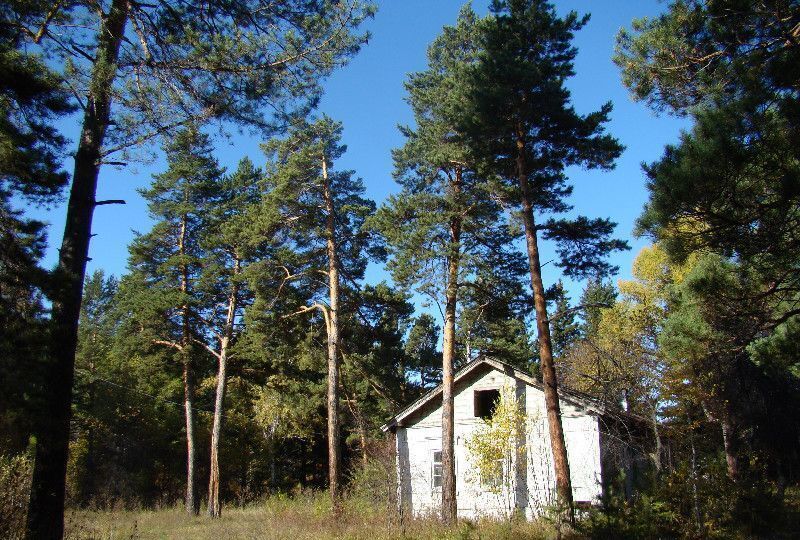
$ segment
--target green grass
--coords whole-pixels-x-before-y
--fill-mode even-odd
[[[312,540],[336,539],[367,540],[390,539],[491,540],[509,539],[532,540],[555,538],[555,532],[551,526],[543,522],[529,522],[462,521],[452,528],[446,528],[433,519],[407,519],[403,526],[389,519],[389,512],[361,501],[347,500],[337,515],[331,513],[329,499],[320,495],[294,497],[274,497],[242,508],[224,507],[221,519],[211,519],[206,516],[188,517],[181,508],[154,510],[89,511],[75,510],[68,513],[66,539],[75,540],[168,539],[226,540],[231,539],[263,539]]]

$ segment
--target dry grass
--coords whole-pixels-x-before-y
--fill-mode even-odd
[[[526,540],[555,538],[555,530],[545,522],[503,522],[483,521],[475,523],[463,521],[453,528],[446,528],[433,519],[410,520],[403,526],[390,523],[386,512],[365,503],[349,500],[335,517],[330,510],[329,500],[322,496],[305,496],[295,498],[274,497],[244,508],[224,508],[221,519],[213,520],[205,516],[189,517],[179,508],[150,511],[72,511],[67,518],[67,538],[72,540],[165,539],[196,539],[200,540],[255,539],[319,540],[336,538],[358,540],[398,539],[485,540],[515,539]]]

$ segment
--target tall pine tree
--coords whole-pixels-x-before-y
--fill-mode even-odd
[[[43,340],[46,322],[43,295],[48,292],[48,274],[38,266],[47,242],[43,223],[28,218],[21,209],[14,207],[19,202],[34,205],[55,203],[69,178],[62,166],[66,141],[53,126],[56,119],[72,110],[67,90],[60,79],[40,56],[27,47],[24,26],[35,22],[47,12],[48,4],[39,2],[13,2],[0,7],[0,70],[3,74],[0,84],[0,382],[0,442],[11,451],[23,450],[35,429],[34,420],[38,415],[43,422],[41,429],[46,431],[50,413],[42,400],[48,396],[42,390],[47,366],[44,360]]]
[[[252,284],[259,276],[260,263],[264,261],[272,244],[271,231],[263,230],[256,218],[265,185],[262,172],[246,157],[241,161],[235,171],[209,186],[207,196],[208,206],[204,214],[199,240],[203,255],[203,264],[198,285],[205,324],[206,348],[217,361],[216,392],[211,437],[208,512],[211,517],[218,517],[222,514],[219,497],[220,481],[220,442],[222,435],[228,364],[243,328],[243,312],[255,300],[255,289]]]
[[[187,454],[186,511],[195,514],[199,512],[195,466],[196,441],[195,437],[194,399],[196,380],[195,365],[198,347],[204,347],[207,343],[201,315],[205,309],[199,289],[199,283],[206,253],[201,242],[210,212],[210,195],[223,173],[213,156],[209,138],[194,127],[180,132],[166,149],[168,171],[154,176],[153,186],[141,192],[149,204],[151,216],[157,221],[151,231],[136,238],[130,248],[130,273],[125,289],[137,307],[132,310],[132,316],[139,320],[143,333],[154,344],[167,347],[177,352],[183,371],[185,422]]]
[[[603,254],[626,247],[624,243],[610,239],[614,224],[606,219],[552,219],[536,223],[542,214],[559,214],[571,209],[566,200],[572,189],[564,172],[569,165],[581,165],[588,168],[611,168],[622,148],[616,140],[602,131],[612,106],[609,102],[596,112],[583,116],[574,111],[565,82],[573,73],[573,62],[577,51],[571,44],[573,33],[583,27],[588,19],[571,12],[560,18],[551,3],[541,0],[494,0],[479,33],[479,59],[470,69],[469,99],[466,108],[473,114],[463,115],[465,130],[470,133],[473,151],[485,158],[487,167],[501,178],[503,188],[496,194],[517,206],[524,228],[534,302],[548,420],[560,503],[572,513],[572,490],[558,397],[551,336],[539,252],[539,236],[556,241],[560,265],[566,275],[577,276],[607,272],[612,268],[601,260]]]
[[[514,258],[504,251],[513,238],[504,222],[503,209],[492,196],[487,178],[476,173],[476,165],[462,134],[457,128],[459,118],[463,113],[464,68],[476,59],[475,36],[477,19],[470,7],[464,7],[455,26],[445,28],[428,50],[428,70],[411,75],[406,85],[416,124],[415,128],[401,128],[407,143],[394,152],[396,178],[403,188],[401,193],[391,197],[376,217],[376,225],[386,238],[392,258],[388,265],[396,282],[426,295],[439,306],[444,320],[442,359],[442,495],[441,518],[446,523],[455,522],[457,515],[454,440],[454,365],[456,361],[456,330],[459,296],[467,282],[472,281],[490,259]]]
[[[268,158],[267,174],[273,187],[265,204],[273,216],[283,221],[287,247],[276,254],[276,262],[286,274],[278,293],[289,283],[304,290],[307,301],[295,314],[314,312],[322,315],[327,337],[327,389],[329,488],[333,504],[338,507],[341,495],[340,369],[342,352],[341,335],[343,281],[354,285],[362,278],[370,255],[377,253],[363,225],[368,216],[374,212],[375,204],[363,197],[364,187],[361,180],[353,177],[353,171],[333,171],[333,164],[347,149],[341,144],[342,124],[324,116],[312,123],[302,123],[293,127],[286,139],[271,141],[263,146]]]
[[[73,373],[82,287],[89,250],[100,168],[116,153],[143,147],[164,134],[172,135],[176,128],[209,119],[270,130],[283,123],[287,115],[307,112],[319,99],[321,79],[352,56],[366,39],[355,29],[374,9],[355,0],[346,2],[293,0],[277,4],[261,0],[194,2],[170,4],[108,0],[92,4],[89,10],[83,2],[57,2],[15,22],[25,40],[46,49],[63,68],[83,112],[65,224],[57,268],[57,286],[53,288],[51,347],[53,377],[49,378],[47,424],[36,439],[36,458],[28,516],[28,538],[61,538],[63,531],[64,481],[66,469]]]

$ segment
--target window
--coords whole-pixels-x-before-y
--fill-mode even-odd
[[[489,470],[483,472],[481,476],[481,485],[486,488],[493,490],[501,488],[503,484],[504,476],[504,459],[500,458],[492,462]]]
[[[432,488],[440,488],[442,485],[442,451],[433,451],[432,474]]]
[[[474,392],[474,416],[478,418],[491,418],[500,399],[500,391],[496,389],[490,390],[478,390]]]

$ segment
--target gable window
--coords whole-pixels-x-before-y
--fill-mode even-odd
[[[490,390],[476,390],[474,393],[474,416],[477,418],[487,419],[492,417],[496,407],[500,399],[500,391],[496,389]]]
[[[442,485],[442,451],[433,451],[432,472],[432,488],[440,488]]]

